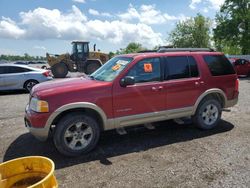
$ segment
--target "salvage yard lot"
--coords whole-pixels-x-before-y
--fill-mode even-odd
[[[23,156],[32,155],[43,155],[49,157],[55,162],[56,168],[55,173],[60,187],[205,187],[250,187],[250,78],[245,78],[240,80],[240,94],[238,103],[235,107],[231,108],[231,112],[223,112],[223,119],[217,128],[207,131],[201,131],[197,129],[192,125],[177,125],[171,121],[156,123],[156,130],[150,130],[140,127],[129,129],[127,135],[120,136],[114,131],[105,132],[101,137],[100,141],[96,149],[87,155],[75,158],[68,158],[63,156],[56,151],[51,140],[44,143],[36,140],[29,134],[24,126],[23,118],[25,105],[27,105],[29,94],[21,92],[16,92],[0,93],[0,99],[1,103],[0,108],[0,162]]]

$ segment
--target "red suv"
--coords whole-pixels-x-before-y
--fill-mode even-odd
[[[235,69],[236,73],[240,76],[250,76],[250,61],[249,61],[245,59],[230,58],[229,60],[231,61]]]
[[[88,152],[95,147],[102,131],[143,124],[164,120],[186,117],[192,117],[194,124],[203,129],[210,129],[216,126],[220,120],[222,109],[231,107],[237,103],[238,97],[238,89],[239,83],[233,67],[227,58],[221,53],[206,49],[163,49],[158,52],[152,53],[141,53],[116,56],[110,60],[95,72],[86,78],[74,78],[61,80],[48,83],[43,83],[34,87],[31,93],[29,103],[26,108],[25,122],[26,126],[35,137],[43,141],[47,139],[49,135],[53,137],[54,143],[59,152],[69,156],[73,156]]]

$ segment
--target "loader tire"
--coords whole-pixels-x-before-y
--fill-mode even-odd
[[[102,65],[99,61],[95,61],[91,60],[93,61],[87,61],[86,70],[85,68],[85,73],[89,75],[91,74],[101,67]]]
[[[68,68],[65,63],[61,63],[63,62],[59,63],[58,63],[52,66],[51,68],[52,74],[53,74],[55,78],[65,78],[68,73]]]

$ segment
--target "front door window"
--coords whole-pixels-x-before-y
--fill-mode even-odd
[[[127,75],[127,76],[131,76],[134,77],[135,81],[135,83],[139,83],[150,82],[160,81],[161,74],[160,67],[160,59],[158,58],[151,58],[149,59],[145,59],[139,62],[131,69]]]

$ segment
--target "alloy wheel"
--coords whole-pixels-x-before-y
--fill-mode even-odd
[[[82,122],[77,122],[79,123],[73,124],[67,128],[64,135],[64,139],[66,146],[73,150],[80,150],[88,146],[91,141],[93,136],[93,132],[92,128],[88,125]]]
[[[216,105],[212,104],[210,104],[206,106],[203,111],[201,115],[204,123],[208,125],[213,125],[211,124],[215,123],[218,118],[219,114],[219,111]]]

